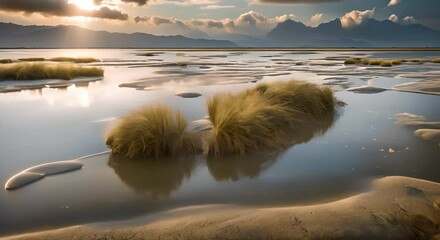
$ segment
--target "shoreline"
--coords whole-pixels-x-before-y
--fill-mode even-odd
[[[343,238],[378,239],[393,235],[393,239],[408,239],[412,238],[433,239],[440,237],[440,183],[433,182],[411,178],[394,176],[381,178],[373,181],[372,188],[366,192],[329,203],[316,205],[266,208],[254,208],[226,205],[206,205],[181,208],[136,219],[114,222],[86,224],[53,230],[1,237],[2,240],[21,239],[111,239],[173,239],[177,236],[181,239],[339,239]]]

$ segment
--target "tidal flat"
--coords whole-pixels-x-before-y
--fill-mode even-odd
[[[98,79],[76,79],[62,82],[58,79],[25,81],[0,80],[0,89],[14,89],[0,94],[0,181],[3,185],[16,174],[37,165],[68,160],[77,160],[83,168],[71,172],[47,176],[15,190],[0,190],[0,236],[9,239],[59,239],[76,235],[85,238],[115,236],[140,238],[163,232],[163,240],[180,234],[184,238],[198,239],[219,237],[225,239],[325,238],[378,238],[392,235],[397,239],[419,238],[424,239],[439,237],[440,215],[440,144],[438,136],[440,116],[440,64],[426,61],[422,64],[410,62],[389,67],[343,64],[347,58],[389,59],[439,59],[440,52],[412,49],[325,50],[319,49],[239,50],[194,50],[172,49],[165,50],[115,49],[0,49],[0,59],[40,58],[49,59],[64,56],[73,58],[92,57],[100,61],[84,63],[80,66],[103,68],[105,76]],[[217,94],[237,93],[263,83],[298,80],[331,87],[336,98],[347,105],[338,109],[334,118],[311,122],[295,133],[288,148],[263,154],[249,153],[242,156],[208,156],[197,154],[176,159],[142,159],[128,161],[110,153],[105,144],[105,136],[118,121],[132,111],[158,102],[179,110],[188,122],[188,129],[200,127],[208,113],[206,102]],[[350,226],[343,224],[348,218],[354,223]]]

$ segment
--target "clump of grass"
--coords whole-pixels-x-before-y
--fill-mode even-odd
[[[207,155],[213,156],[222,155],[243,155],[247,153],[268,150],[279,150],[296,143],[303,138],[292,139],[292,134],[298,136],[307,123],[332,116],[340,102],[336,100],[331,89],[300,81],[292,81],[267,84],[259,84],[255,87],[236,94],[217,94],[207,102],[207,109],[212,128],[205,132],[186,132],[187,123],[179,111],[174,112],[163,104],[158,104],[135,111],[123,119],[112,129],[108,135],[106,143],[114,155],[119,155],[131,158],[142,156],[148,158],[180,157],[202,151]]]
[[[188,63],[184,62],[174,62],[176,63],[172,63],[176,66],[185,67],[189,65]]]
[[[130,158],[141,156],[149,158],[176,157],[186,154],[193,154],[195,149],[191,135],[186,130],[187,122],[179,111],[175,112],[163,104],[156,104],[156,105],[143,108],[131,113],[120,121],[116,127],[112,129],[108,135],[106,143],[112,150],[113,154],[126,156]]]
[[[17,60],[21,61],[34,62],[42,61],[46,61],[46,59],[44,58],[21,58]]]
[[[370,59],[368,64],[371,65],[381,65],[383,61],[383,60],[374,59]]]
[[[33,63],[19,63],[15,64],[9,64],[4,66],[0,66],[0,80],[26,80],[49,79],[58,79],[69,80],[73,78],[80,77],[99,77],[103,76],[103,70],[100,68],[96,68],[82,67],[69,64],[55,64]]]
[[[79,58],[65,57],[56,57],[49,60],[56,62],[65,62],[82,63],[88,63],[99,62],[99,60],[94,58],[86,57]]]
[[[208,114],[211,120],[213,127],[210,133],[205,136],[203,146],[205,154],[212,155],[244,154],[265,149],[274,150],[283,148],[291,144],[289,140],[289,133],[306,121],[322,117],[329,113],[333,113],[337,105],[331,89],[299,81],[292,81],[269,84],[261,84],[252,89],[236,94],[218,94],[208,101]]]
[[[0,59],[0,64],[5,64],[14,62],[10,59]]]
[[[359,58],[349,58],[345,60],[344,64],[356,64],[360,63],[361,59]]]
[[[356,58],[349,58],[344,61],[344,64],[348,64],[347,65],[351,64],[368,65],[372,65],[386,67],[390,67],[394,65],[399,65],[403,63],[410,62],[416,63],[433,62],[440,62],[440,59],[424,60],[426,59],[376,59]]]
[[[392,67],[393,65],[392,61],[381,61],[380,66],[383,67]]]

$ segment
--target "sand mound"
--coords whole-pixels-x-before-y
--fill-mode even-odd
[[[440,234],[440,184],[426,181],[403,177],[387,177],[375,181],[368,192],[327,204],[278,208],[246,208],[230,206],[208,206],[184,208],[163,213],[147,218],[118,222],[77,226],[50,231],[13,236],[3,239],[154,239],[326,239],[428,239],[437,238]]]

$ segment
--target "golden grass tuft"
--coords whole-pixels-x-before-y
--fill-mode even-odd
[[[193,142],[191,134],[186,132],[187,122],[179,111],[174,112],[169,108],[163,104],[155,104],[157,105],[142,108],[129,114],[128,116],[124,118],[109,132],[106,143],[112,150],[113,154],[126,156],[130,158],[141,156],[151,158],[174,157],[178,157],[182,155],[192,154],[196,151]]]
[[[372,65],[386,67],[390,67],[394,65],[400,65],[400,64],[409,62],[416,63],[432,62],[433,63],[440,63],[440,59],[439,58],[430,60],[422,59],[376,59],[356,58],[349,58],[344,61],[344,64],[348,64],[347,65],[351,64],[368,65]]]
[[[381,61],[380,66],[383,67],[392,67],[393,65],[392,61]]]
[[[361,59],[359,58],[349,58],[345,60],[344,64],[356,64],[360,63]]]
[[[56,64],[34,63],[18,63],[14,64],[11,64],[0,66],[0,80],[26,80],[49,79],[58,79],[69,80],[73,78],[80,77],[99,77],[103,76],[103,71],[101,68],[81,67],[70,64]]]
[[[46,60],[45,58],[41,58],[37,57],[35,58],[23,58],[17,59],[20,61],[33,62],[46,61]]]
[[[64,62],[81,63],[88,63],[99,62],[99,60],[94,58],[86,57],[79,58],[65,57],[58,57],[50,59],[50,61],[59,62]]]
[[[6,64],[14,62],[10,59],[0,59],[0,64]]]
[[[337,102],[331,89],[299,81],[291,81],[269,84],[259,84],[255,88],[236,94],[218,94],[208,101],[208,114],[211,120],[213,127],[212,131],[204,137],[203,146],[206,155],[220,155],[237,154],[244,155],[245,153],[263,150],[275,150],[283,148],[291,144],[289,140],[289,133],[306,121],[323,117],[328,114],[334,112]]]
[[[329,118],[333,119],[336,107],[340,106],[340,102],[336,100],[331,89],[300,81],[290,81],[267,84],[259,84],[255,87],[236,94],[218,94],[207,101],[207,110],[212,127],[209,131],[199,132],[195,131],[191,132],[186,131],[187,122],[179,111],[174,112],[163,104],[158,104],[135,111],[124,118],[109,132],[106,143],[108,147],[112,149],[112,154],[133,158],[144,157],[143,159],[150,158],[179,157],[203,151],[205,155],[213,156],[224,155],[242,155],[253,152],[280,150],[306,139],[301,132],[320,132],[306,130],[306,125],[310,122]],[[307,137],[314,136],[308,133]]]

